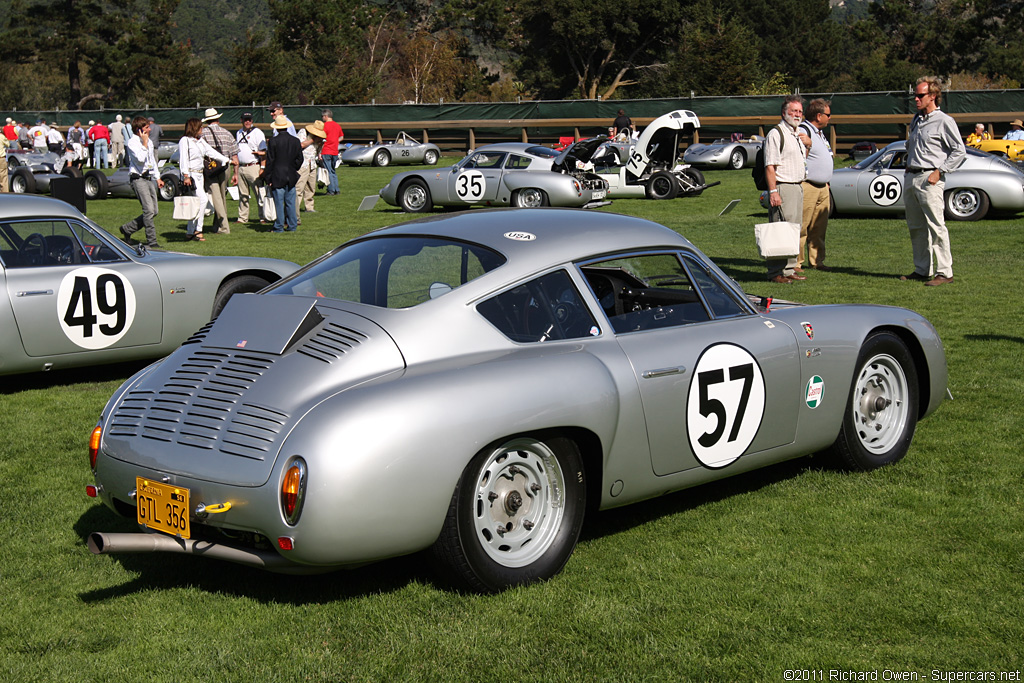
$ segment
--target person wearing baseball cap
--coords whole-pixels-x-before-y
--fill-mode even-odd
[[[287,128],[287,132],[298,139],[298,134],[294,125],[284,114],[283,105],[278,101],[272,101],[268,107],[269,112],[276,122],[278,116],[284,116],[288,124]]]

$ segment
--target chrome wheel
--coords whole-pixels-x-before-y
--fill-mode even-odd
[[[428,150],[425,154],[424,159],[424,163],[427,165],[433,165],[437,163],[438,159],[438,153],[432,150]]]
[[[510,442],[490,455],[479,471],[472,512],[475,535],[482,549],[492,560],[506,567],[523,567],[535,561],[550,548],[562,523],[565,501],[564,497],[565,477],[554,453],[544,443],[523,439]]]
[[[374,164],[381,167],[385,167],[389,165],[390,161],[390,156],[388,152],[384,150],[378,150],[374,156]]]
[[[729,164],[731,168],[735,170],[742,169],[745,163],[745,155],[741,149],[735,149],[731,154]]]
[[[535,208],[542,207],[547,205],[547,201],[545,193],[541,190],[534,188],[527,188],[518,191],[515,196],[514,206],[528,208]]]
[[[946,212],[951,219],[961,221],[972,221],[979,220],[987,214],[989,207],[989,198],[983,191],[972,188],[959,188],[949,191],[946,195]]]
[[[867,361],[856,381],[851,406],[859,440],[865,449],[873,453],[886,453],[903,437],[908,418],[908,382],[900,363],[891,356],[880,354]]]
[[[399,202],[404,211],[414,213],[428,211],[431,207],[431,201],[429,191],[422,181],[415,179],[407,182],[400,190]]]

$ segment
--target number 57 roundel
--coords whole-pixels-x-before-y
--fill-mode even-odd
[[[687,401],[687,430],[691,449],[699,462],[708,468],[720,468],[729,465],[742,455],[756,436],[763,416],[765,404],[765,387],[762,373],[754,357],[747,350],[735,345],[723,343],[708,347],[699,359],[692,378]]]

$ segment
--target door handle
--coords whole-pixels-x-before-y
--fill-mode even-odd
[[[646,379],[656,378],[676,374],[680,374],[685,372],[686,368],[682,366],[677,367],[665,368],[645,371],[641,373],[641,376]]]
[[[52,295],[54,290],[50,290],[40,290],[24,291],[20,291],[16,293],[16,297],[34,296],[43,295]]]

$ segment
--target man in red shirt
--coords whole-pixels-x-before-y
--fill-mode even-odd
[[[110,138],[109,129],[100,120],[87,131],[87,138],[93,142],[93,164],[94,168],[109,168],[111,164],[109,158],[108,153],[110,145]]]
[[[324,131],[326,139],[321,152],[321,158],[327,170],[328,178],[327,195],[339,195],[339,190],[336,172],[336,168],[339,152],[339,145],[344,136],[341,126],[333,120],[333,111],[325,108],[322,112],[322,118],[324,122]]]
[[[7,118],[2,130],[4,136],[8,141],[9,146],[13,148],[17,148],[17,145],[11,144],[17,141],[18,137],[12,118]]]

